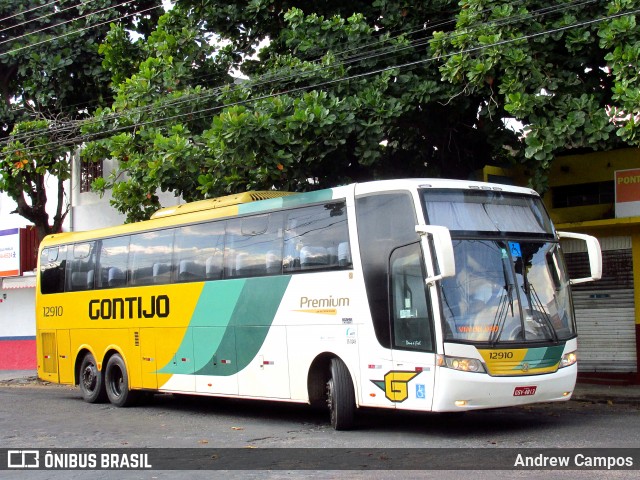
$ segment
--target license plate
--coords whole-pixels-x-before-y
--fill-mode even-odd
[[[530,396],[535,394],[536,392],[537,386],[523,386],[519,387],[516,387],[514,391],[513,396]]]

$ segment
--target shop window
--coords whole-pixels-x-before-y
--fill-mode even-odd
[[[614,181],[607,181],[605,182],[600,182],[553,187],[551,189],[553,208],[563,208],[615,203]]]

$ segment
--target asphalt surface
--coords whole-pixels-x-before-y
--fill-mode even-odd
[[[608,384],[601,381],[597,383],[579,380],[571,400],[599,403],[625,404],[636,405],[640,406],[640,385],[624,385],[612,383]],[[24,384],[37,382],[41,382],[38,378],[35,370],[6,370],[0,372],[0,385],[15,384]]]

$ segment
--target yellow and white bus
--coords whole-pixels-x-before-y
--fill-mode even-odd
[[[132,405],[143,392],[170,392],[273,400],[328,405],[333,428],[350,429],[358,407],[450,412],[570,399],[577,378],[577,340],[570,288],[559,240],[564,235],[585,240],[590,256],[592,276],[572,282],[598,279],[602,271],[599,245],[592,236],[556,233],[538,195],[530,189],[485,183],[432,179],[411,179],[363,183],[306,193],[251,192],[161,209],[148,221],[91,231],[55,234],[45,238],[41,244],[36,302],[38,373],[41,380],[78,385],[86,402],[109,401],[118,406]]]

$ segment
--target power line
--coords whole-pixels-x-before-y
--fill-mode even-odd
[[[39,17],[27,20],[23,22],[0,29],[0,33],[1,32],[23,26],[27,25],[30,23],[34,23],[45,18],[62,13],[68,10],[76,8],[91,2],[93,0],[87,0],[87,1],[55,11],[46,14]],[[23,37],[17,37],[15,38],[11,38],[0,43],[0,44],[4,43],[18,39]],[[54,25],[47,28],[52,28],[58,25]],[[32,32],[28,34],[35,33],[39,33],[37,32]]]
[[[49,3],[30,8],[30,9],[22,11],[20,11],[16,13],[0,19],[0,23],[10,19],[23,14],[32,12],[33,11],[46,7],[53,5],[60,2],[60,0],[54,0],[50,2]]]
[[[531,17],[537,14],[544,13],[544,10],[560,10],[570,8],[582,4],[592,3],[598,0],[574,0],[573,2],[553,7],[547,7],[533,12],[529,12],[519,17]],[[427,22],[425,22],[423,28],[403,33],[410,28],[396,30],[395,33],[401,32],[395,38],[404,35],[411,35],[422,32],[432,31],[439,27],[454,23],[456,19],[450,19],[429,25],[428,30],[426,27]],[[338,59],[342,55],[346,53],[364,49],[372,45],[381,44],[393,40],[395,37],[390,37],[358,47],[343,50],[342,52],[338,52]],[[413,40],[408,46],[401,48],[395,47],[395,50],[387,52],[382,51],[383,47],[380,48],[381,52],[378,56],[423,45],[427,43],[431,37],[426,36],[421,44],[416,43],[420,40]],[[484,25],[491,23],[503,23],[516,20],[518,17],[506,17],[508,18],[485,22],[475,27],[480,28]],[[352,56],[350,60],[343,62],[343,65],[357,61],[373,58],[375,55],[370,54],[364,58]],[[492,11],[491,7],[478,12],[478,14],[482,14]],[[522,4],[525,0],[518,0],[510,5]],[[201,77],[195,76],[194,80],[207,78],[210,76],[206,75]],[[77,106],[86,105],[90,105],[96,102],[87,102],[83,104],[77,104]],[[53,40],[60,37],[54,37],[48,40]],[[320,61],[322,57],[313,61]],[[270,80],[275,81],[275,77]]]
[[[35,31],[26,33],[20,36],[8,39],[0,42],[0,45],[5,43],[19,40],[23,38],[43,32],[47,30],[80,20],[80,19],[85,18],[126,5],[135,1],[136,0],[127,0],[119,4],[114,5],[83,15],[52,25],[43,28]],[[0,56],[18,52],[24,49],[33,47],[57,39],[92,28],[114,21],[112,18],[110,20],[90,26],[56,36],[39,42],[33,43],[4,52],[0,52]],[[126,15],[118,19],[124,18],[131,15]]]
[[[390,50],[386,47],[381,47],[378,52],[372,52],[367,56],[357,55],[329,65],[321,65],[316,69],[307,72],[301,77],[299,72],[288,73],[283,75],[273,74],[268,74],[254,81],[244,85],[253,88],[263,86],[276,81],[280,82],[293,79],[303,80],[307,77],[321,73],[325,70],[342,67],[355,62],[367,60],[384,55],[396,54],[402,51],[424,45],[430,41],[432,37],[426,36],[411,42],[407,45],[395,46],[395,49]],[[565,9],[592,3],[598,0],[576,0],[572,3],[551,7],[547,7],[524,14],[481,23],[461,34],[452,34],[447,37],[450,42],[458,35],[466,35],[476,29],[480,29],[492,26],[506,25],[529,19],[536,16],[559,12]],[[118,113],[110,114],[108,120],[114,121],[122,117],[155,109],[175,107],[193,100],[206,100],[215,96],[226,86],[215,88],[204,93],[188,94],[178,99],[166,101],[160,104],[154,104],[128,109]],[[24,133],[24,137],[13,137],[14,140],[27,139],[37,136],[38,131]],[[73,125],[59,127],[59,132],[73,130]],[[442,22],[430,28],[434,29],[447,22]],[[91,121],[84,120],[77,122],[86,124]],[[487,9],[478,13],[487,13]],[[282,71],[289,71],[283,67]],[[53,129],[47,129],[50,133]]]
[[[64,140],[51,142],[45,145],[54,146],[63,145],[71,142],[76,143],[99,140],[106,135],[154,124],[172,121],[183,117],[204,114],[230,107],[252,103],[282,95],[287,95],[301,91],[320,88],[343,82],[383,73],[392,70],[410,68],[436,60],[448,58],[454,55],[474,53],[487,49],[501,46],[585,26],[592,25],[624,16],[639,13],[639,9],[609,15],[605,17],[583,21],[575,24],[559,27],[514,38],[502,40],[491,44],[468,48],[464,50],[451,53],[382,68],[345,77],[329,80],[311,85],[297,87],[281,92],[263,95],[256,97],[207,108],[196,111],[148,121],[115,128],[96,134],[85,134]],[[18,151],[31,150],[27,147],[4,152],[5,156]]]

